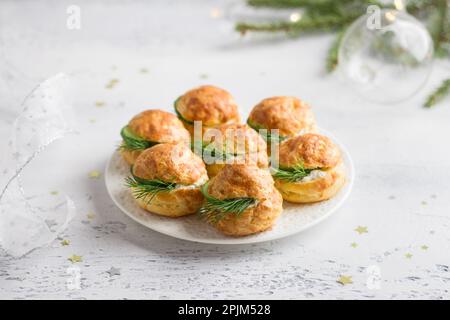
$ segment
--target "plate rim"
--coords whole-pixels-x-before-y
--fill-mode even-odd
[[[356,174],[353,160],[350,155],[347,148],[343,144],[327,131],[320,128],[318,131],[329,137],[337,144],[348,161],[349,162],[345,164],[349,166],[347,169],[348,172],[346,192],[333,208],[332,208],[325,214],[314,220],[310,223],[306,224],[299,228],[285,233],[266,237],[261,239],[256,237],[251,238],[245,237],[229,237],[229,239],[204,239],[184,237],[183,235],[175,234],[166,231],[153,228],[144,223],[133,214],[123,207],[121,203],[116,200],[111,191],[109,185],[110,185],[108,173],[115,155],[118,152],[117,147],[111,154],[105,166],[104,180],[108,195],[116,206],[127,216],[136,222],[145,227],[158,233],[178,239],[192,242],[208,244],[233,245],[251,244],[277,240],[289,237],[300,233],[314,227],[328,218],[334,213],[339,210],[349,197],[353,188],[355,178]],[[271,232],[268,230],[264,232]]]

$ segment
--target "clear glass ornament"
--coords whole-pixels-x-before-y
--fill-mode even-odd
[[[368,13],[355,21],[345,33],[339,51],[339,70],[349,88],[368,100],[384,103],[393,103],[402,101],[410,97],[420,90],[426,82],[432,69],[433,51],[433,42],[427,30],[422,23],[406,12],[394,10],[382,10],[374,6]]]

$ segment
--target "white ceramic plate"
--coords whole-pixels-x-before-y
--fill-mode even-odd
[[[137,222],[151,229],[176,238],[197,242],[219,244],[234,244],[255,243],[278,239],[301,232],[315,225],[331,215],[342,205],[349,195],[354,181],[354,168],[350,156],[345,147],[332,137],[336,144],[341,148],[347,176],[347,183],[333,199],[313,204],[292,204],[284,201],[283,212],[272,229],[258,234],[242,237],[230,237],[222,234],[195,215],[178,218],[168,218],[149,213],[138,206],[135,202],[129,190],[124,184],[124,180],[129,174],[129,167],[116,150],[107,164],[105,175],[106,187],[112,199],[119,208],[127,215]]]

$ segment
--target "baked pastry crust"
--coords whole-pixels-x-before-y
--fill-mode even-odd
[[[222,124],[231,123],[240,123],[240,117],[238,111],[238,107],[230,93],[220,88],[209,85],[205,85],[191,90],[179,97],[175,103],[175,108],[184,120],[183,123],[188,130],[192,133],[193,127],[193,121],[202,121],[202,127],[214,127]]]
[[[177,217],[195,213],[201,206],[203,202],[203,196],[200,190],[200,186],[208,180],[206,169],[201,159],[194,154],[188,147],[182,144],[158,144],[142,152],[137,159],[135,164],[132,169],[135,176],[142,179],[151,180],[157,179],[167,182],[173,182],[182,186],[168,192],[163,192],[157,193],[152,199],[151,195],[141,199],[136,199],[139,206],[148,211],[161,215],[171,217]]]
[[[292,168],[300,164],[306,169],[315,170],[320,170],[320,175],[311,179],[303,179],[299,181],[293,182],[274,177],[276,187],[280,192],[285,200],[298,203],[305,203],[316,202],[329,199],[335,195],[342,187],[345,183],[346,179],[344,166],[341,159],[341,153],[338,147],[328,138],[322,135],[309,133],[304,135],[297,136],[282,142],[279,149],[279,164],[281,168]]]
[[[267,145],[264,139],[254,130],[245,124],[225,124],[215,128],[211,128],[205,131],[203,143],[210,145],[216,149],[235,154],[238,157],[230,157],[226,162],[227,164],[231,164],[235,163],[240,164],[255,165],[261,168],[268,168],[269,160],[267,154]],[[220,160],[214,163],[206,163],[206,167],[210,178],[214,176],[225,166],[225,160],[220,159]]]
[[[179,189],[164,193],[159,193],[149,201],[150,200],[145,198],[139,199],[135,199],[140,207],[150,212],[160,215],[174,218],[184,216],[195,213],[202,205],[204,198],[198,187],[194,189]]]
[[[310,203],[317,202],[329,199],[336,195],[345,184],[346,180],[344,168],[342,162],[335,167],[323,170],[325,176],[306,182],[290,182],[278,179],[275,178],[275,185],[281,194],[284,200],[296,203]]]
[[[195,183],[203,178],[207,175],[205,166],[201,159],[192,152],[187,146],[180,144],[158,144],[142,152],[133,167],[133,173],[138,177],[149,180],[158,179],[163,181],[186,185],[190,185]]]
[[[294,136],[300,133],[313,132],[317,131],[316,121],[309,105],[297,98],[288,96],[275,96],[263,100],[254,107],[251,112],[248,119],[248,124],[256,129],[260,128],[265,129],[279,129],[279,135],[283,137],[289,137]]]
[[[140,113],[133,117],[128,124],[128,128],[137,136],[151,142],[160,143],[181,143],[189,145],[190,141],[190,135],[188,130],[184,127],[182,122],[173,114],[157,109],[150,110],[147,110]],[[137,158],[142,152],[142,150],[129,150],[121,148],[121,153],[123,157],[130,165],[134,164]]]
[[[293,167],[301,163],[306,169],[327,168],[336,166],[340,161],[341,157],[341,153],[338,147],[328,138],[320,134],[308,133],[309,134],[300,135],[284,141],[279,145],[279,163],[281,167]]]
[[[207,191],[209,195],[221,200],[226,199],[244,197],[251,197],[257,199],[257,204],[253,207],[246,209],[243,213],[238,216],[232,213],[226,215],[224,218],[213,224],[217,229],[225,234],[233,236],[244,236],[260,232],[268,229],[274,225],[275,221],[282,211],[282,198],[280,194],[274,186],[273,180],[269,172],[258,167],[238,164],[227,165],[209,182]]]

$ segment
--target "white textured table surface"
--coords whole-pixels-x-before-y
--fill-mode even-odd
[[[43,192],[67,188],[75,202],[78,214],[61,237],[70,241],[70,245],[62,246],[59,240],[22,258],[0,256],[0,298],[146,298],[153,299],[176,298],[323,298],[342,299],[365,298],[450,298],[450,144],[450,108],[448,100],[431,111],[420,107],[425,94],[450,71],[448,64],[436,64],[431,78],[425,89],[408,101],[391,107],[362,101],[341,85],[337,77],[323,74],[323,61],[332,37],[322,36],[287,40],[277,37],[241,38],[232,31],[232,21],[212,18],[224,5],[225,1],[155,1],[107,1],[76,1],[82,11],[82,29],[69,31],[66,27],[66,8],[74,1],[1,1],[0,9],[0,133],[6,136],[26,94],[42,80],[61,71],[87,78],[82,100],[87,102],[76,110],[79,134],[66,166],[67,175],[52,180],[52,185],[42,185]],[[170,110],[172,101],[185,90],[203,83],[217,84],[231,91],[241,106],[245,117],[250,107],[263,98],[272,95],[296,95],[311,103],[322,127],[333,132],[348,148],[356,165],[357,177],[351,197],[338,213],[309,231],[280,241],[241,246],[203,245],[174,239],[151,231],[133,222],[117,209],[107,195],[103,179],[89,179],[89,172],[103,169],[118,139],[119,128],[135,113],[146,107],[157,107]],[[78,290],[67,286],[69,268],[73,266],[67,258],[74,254],[82,256],[83,262],[75,264],[81,272],[81,286]],[[342,285],[336,281],[343,275],[352,277],[353,284]],[[105,84],[112,79],[120,79],[114,90],[105,90]],[[380,287],[371,285],[371,274],[380,274]],[[368,232],[360,234],[354,230],[359,226],[367,227]],[[50,162],[41,166],[42,171],[52,172]],[[105,102],[103,107],[96,107],[95,101]]]

